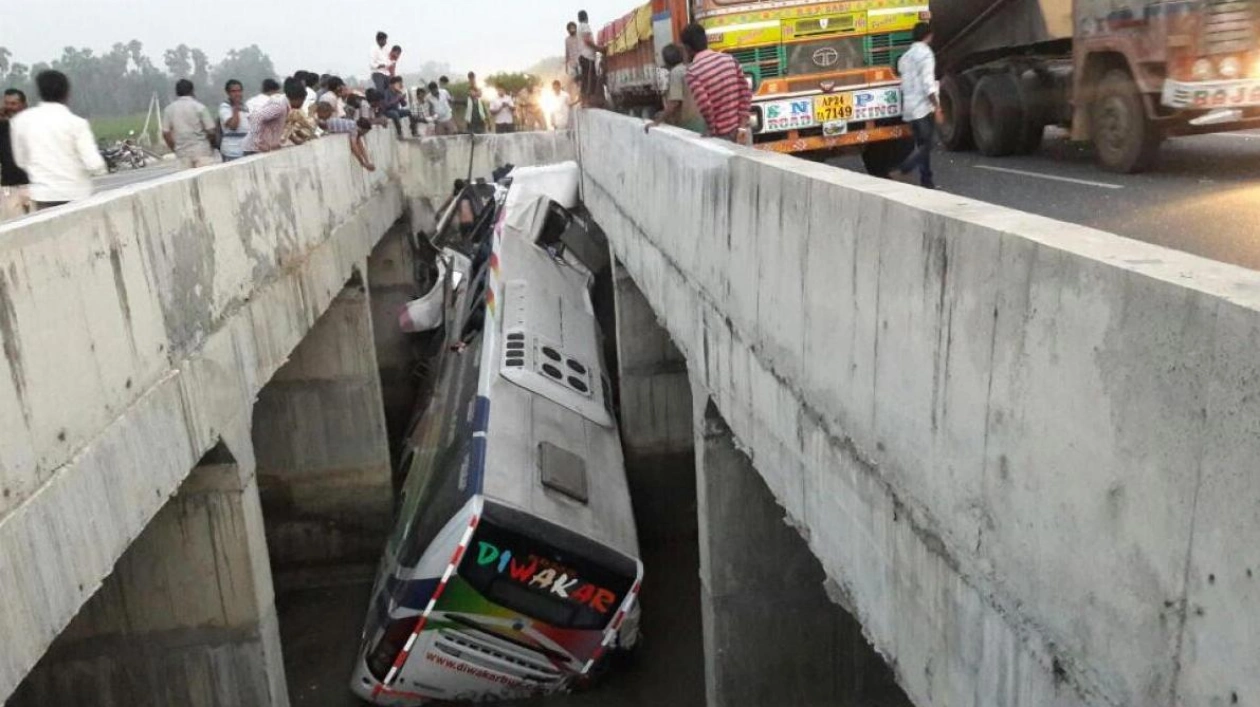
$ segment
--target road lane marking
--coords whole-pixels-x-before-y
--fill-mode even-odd
[[[1217,137],[1246,140],[1260,139],[1260,135],[1247,133],[1208,133],[1206,136]]]
[[[987,165],[972,165],[976,168],[980,169],[1044,179],[1081,185],[1112,189],[1124,189],[1123,185],[1094,181],[1041,173]]]

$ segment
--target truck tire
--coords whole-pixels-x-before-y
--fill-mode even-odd
[[[1015,154],[1024,155],[1031,154],[1039,149],[1045,132],[1047,111],[1046,104],[1047,93],[1040,76],[1031,70],[1016,79],[1019,96],[1020,119],[1017,143],[1015,147]]]
[[[861,155],[864,166],[869,175],[885,179],[914,149],[912,140],[900,139],[902,140],[884,140],[867,144],[863,149]]]
[[[1023,128],[1023,118],[1020,106],[1019,88],[1014,76],[1009,71],[985,75],[976,85],[971,106],[972,130],[975,144],[981,153],[987,156],[1004,156],[1012,154],[1017,148]]]
[[[1114,69],[1104,75],[1098,86],[1093,103],[1090,107],[1090,124],[1098,163],[1106,170],[1121,173],[1136,173],[1150,168],[1156,160],[1162,136],[1158,128],[1147,119],[1142,96],[1135,83],[1126,71]]]
[[[950,74],[944,77],[940,83],[940,97],[943,119],[938,127],[941,141],[945,148],[951,151],[965,151],[975,148],[972,132],[971,107],[975,82],[967,76]]]

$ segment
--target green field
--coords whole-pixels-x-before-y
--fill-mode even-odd
[[[145,118],[144,112],[128,116],[102,117],[90,119],[92,130],[97,140],[110,143],[127,138],[130,131],[135,131],[137,138],[144,126]],[[154,127],[151,122],[150,127],[150,134],[152,135]],[[165,146],[160,144],[153,147],[160,147],[165,151]],[[157,142],[161,142],[160,136],[157,136]]]

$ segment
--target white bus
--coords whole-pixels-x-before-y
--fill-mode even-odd
[[[489,256],[474,263],[463,310],[447,321],[448,339],[433,395],[410,435],[403,463],[407,469],[397,525],[382,561],[351,682],[354,693],[378,705],[517,698],[566,690],[590,674],[611,649],[628,646],[637,636],[637,597],[643,573],[620,442],[611,407],[589,288],[590,271],[561,245],[579,233],[580,223],[546,196],[530,196],[529,170],[517,170],[509,199],[500,194]]]

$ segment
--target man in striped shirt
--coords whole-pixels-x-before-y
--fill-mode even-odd
[[[703,26],[697,23],[690,23],[682,32],[681,40],[693,57],[686,75],[687,83],[698,109],[705,120],[709,135],[736,142],[740,141],[740,132],[748,130],[751,108],[751,88],[738,62],[730,55],[709,50],[707,34]]]
[[[375,171],[375,167],[368,156],[363,138],[372,130],[373,125],[371,121],[365,118],[353,120],[333,116],[333,107],[327,103],[318,103],[316,107],[318,126],[328,134],[348,134],[350,141],[351,153],[366,171]]]
[[[281,147],[289,110],[300,110],[306,96],[304,84],[290,77],[284,83],[284,96],[274,96],[256,110],[251,111],[249,131],[242,145],[243,154],[247,155],[278,150]]]

